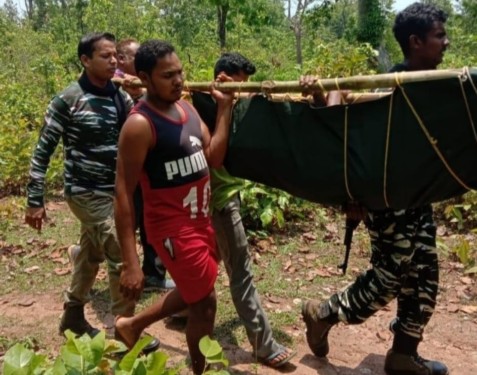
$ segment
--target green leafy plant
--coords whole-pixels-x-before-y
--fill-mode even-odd
[[[16,198],[10,199],[0,199],[0,239],[2,239],[4,233],[5,233],[12,227],[14,223],[17,219],[18,212],[22,212],[24,205],[22,202],[22,199]]]
[[[279,228],[284,228],[286,215],[289,213],[298,211],[296,208],[302,205],[302,201],[283,191],[248,181],[247,180],[244,187],[241,192],[243,216],[248,223],[248,227],[255,228],[260,227],[269,228],[273,225]]]
[[[66,331],[67,342],[60,350],[60,354],[53,362],[49,361],[45,355],[36,353],[21,343],[17,343],[5,353],[2,371],[3,375],[98,375],[103,374],[108,375],[112,374],[121,375],[177,375],[184,366],[177,366],[173,368],[166,368],[168,356],[162,352],[150,353],[146,356],[142,355],[142,351],[153,338],[149,336],[142,337],[127,354],[120,358],[120,353],[124,353],[127,349],[124,344],[118,341],[106,339],[104,330],[91,339],[87,334],[77,338],[71,331]],[[206,366],[205,375],[226,375],[230,374],[224,368],[228,366],[228,362],[219,343],[206,336],[201,339],[199,346],[202,353],[206,358]]]
[[[444,207],[443,212],[446,218],[456,225],[458,230],[476,229],[477,223],[477,194],[474,190],[461,197],[453,200],[448,204]]]
[[[46,361],[46,357],[43,355],[39,355],[24,346],[24,344],[17,343],[6,352],[4,357],[3,374],[8,375],[18,375],[41,374],[45,373],[45,369],[43,366]]]
[[[471,204],[453,204],[446,207],[445,212],[446,218],[450,219],[451,223],[455,223],[457,225],[457,229],[460,230],[464,229],[467,225],[466,224],[475,220],[473,216],[477,214],[477,206],[475,207]],[[475,213],[472,211],[476,211]]]
[[[459,244],[452,249],[453,252],[464,266],[470,266],[473,261],[472,253],[472,248],[470,244],[467,240],[464,239],[459,242]]]
[[[199,348],[201,352],[206,358],[206,369],[203,375],[227,375],[230,373],[223,368],[228,367],[229,363],[224,354],[221,346],[216,340],[212,340],[209,336],[205,336],[200,340],[199,344]],[[218,368],[217,366],[223,366]]]

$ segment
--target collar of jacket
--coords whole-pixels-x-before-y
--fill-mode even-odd
[[[84,71],[78,81],[79,84],[83,90],[92,94],[100,96],[105,96],[114,97],[118,90],[118,88],[113,84],[111,80],[109,80],[106,86],[102,88],[97,86],[93,85],[87,76],[87,75]]]

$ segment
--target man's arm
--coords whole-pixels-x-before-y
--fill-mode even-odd
[[[131,84],[140,78],[138,78],[138,77],[124,73],[122,88],[130,95],[130,97],[135,101],[139,100],[146,92],[146,89],[143,87],[138,87]]]
[[[144,276],[142,272],[136,250],[135,225],[135,214],[133,200],[133,194],[138,184],[140,175],[148,150],[152,147],[153,139],[149,123],[143,116],[136,114],[128,118],[121,131],[119,141],[116,174],[114,206],[114,212],[117,234],[120,245],[123,265],[120,282],[120,289],[124,296],[130,299],[138,299],[142,291],[144,283]]]
[[[25,216],[25,222],[35,229],[41,230],[43,221],[46,217],[46,212],[44,208],[44,190],[45,176],[49,165],[50,159],[58,144],[63,133],[65,127],[70,120],[70,115],[68,107],[61,98],[55,97],[48,106],[43,125],[38,142],[32,155],[30,167],[30,181],[27,186],[27,206]]]
[[[351,92],[348,90],[333,90],[329,92],[326,97],[322,90],[315,90],[311,89],[312,85],[319,81],[319,77],[310,75],[300,76],[300,84],[303,89],[302,94],[303,96],[313,95],[314,105],[320,107],[339,105],[346,101],[346,97]]]
[[[210,168],[221,168],[227,149],[230,125],[231,121],[234,93],[224,93],[213,89],[211,93],[215,99],[217,104],[217,113],[215,131],[211,136],[206,124],[201,121],[201,127],[203,139],[203,147],[205,156]],[[223,82],[233,80],[222,73],[220,73],[217,79]]]

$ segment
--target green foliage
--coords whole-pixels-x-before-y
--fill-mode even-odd
[[[453,0],[422,0],[419,2],[421,2],[425,4],[429,4],[434,5],[443,10],[449,15],[453,15]]]
[[[156,352],[143,356],[141,352],[153,338],[149,336],[141,338],[131,350],[121,359],[117,359],[116,355],[125,351],[126,347],[121,342],[106,339],[104,330],[91,339],[87,334],[77,338],[71,331],[66,331],[67,343],[60,349],[60,355],[52,362],[47,359],[45,355],[37,354],[23,344],[17,343],[6,352],[3,363],[2,374],[7,375],[79,375],[87,374],[96,375],[105,374],[128,375],[175,375],[180,373],[182,367],[166,368],[168,356],[161,352]],[[228,366],[228,361],[225,357],[222,349],[218,342],[206,336],[200,340],[199,347],[201,352],[206,358],[207,369],[203,374],[212,375],[226,375],[230,374],[223,368]]]
[[[451,68],[467,66],[473,67],[477,66],[477,56],[475,53],[477,46],[477,31],[475,34],[463,32],[460,26],[450,24],[447,28],[451,45],[449,50],[446,52],[442,66],[444,68]]]
[[[381,42],[383,33],[386,26],[386,17],[383,9],[382,8],[380,0],[359,0],[359,18],[357,34],[357,39],[358,41],[371,44],[374,48],[378,47]]]
[[[18,212],[23,210],[23,204],[20,203],[20,199],[0,199],[0,240],[3,240],[3,234],[7,232],[13,225],[16,219],[15,214]]]
[[[47,104],[37,101],[37,90],[35,86],[23,87],[19,84],[11,85],[4,88],[0,85],[0,101],[6,104],[0,115],[1,130],[0,137],[0,196],[14,192],[18,193],[22,192],[27,182],[31,155],[35,144],[38,138],[42,120],[42,115]],[[61,181],[62,171],[61,146],[50,164],[48,175],[49,182],[57,184]]]
[[[247,180],[244,187],[241,191],[242,207],[242,214],[243,218],[247,223],[247,228],[262,228],[269,229],[273,226],[280,228],[284,227],[287,215],[296,215],[299,209],[304,204],[301,199],[294,197],[283,191],[261,185]]]
[[[376,57],[377,53],[369,44],[353,45],[342,38],[332,43],[324,43],[317,40],[313,46],[315,53],[315,58],[305,61],[303,68],[305,72],[315,74],[321,77],[326,78],[338,76],[347,76],[372,73],[374,72],[370,65],[370,61]]]
[[[23,344],[17,343],[4,354],[3,374],[8,375],[19,375],[40,374],[44,373],[44,366],[46,358],[44,355],[37,355],[31,350],[25,348]]]
[[[357,30],[357,0],[340,0],[332,4],[328,1],[321,6],[315,7],[306,13],[305,22],[308,32],[312,34],[314,39],[320,38],[328,42],[332,40],[343,38],[350,42],[355,42]]]
[[[358,13],[358,0],[316,0],[303,15],[302,45],[303,65],[296,65],[295,36],[284,10],[284,2],[280,0],[117,0],[81,0],[49,1],[32,1],[33,8],[21,16],[9,1],[0,10],[0,37],[2,41],[2,52],[0,56],[0,102],[4,104],[0,116],[0,196],[13,192],[22,193],[28,179],[29,161],[41,127],[46,106],[52,96],[77,77],[81,69],[76,53],[77,42],[83,34],[90,31],[105,30],[115,33],[117,38],[134,37],[141,41],[158,37],[172,41],[183,63],[187,80],[196,81],[211,80],[214,62],[221,52],[217,39],[217,6],[228,6],[226,25],[227,36],[226,49],[240,52],[252,58],[258,69],[254,80],[294,80],[305,72],[327,77],[374,73],[378,69],[376,45],[380,43],[379,51],[390,57],[391,63],[403,59],[391,31],[394,15],[390,10],[391,0],[370,0],[366,2],[373,12]],[[441,67],[477,66],[477,8],[473,0],[459,0],[447,26],[452,44]],[[248,216],[268,226],[283,222],[283,209],[274,206],[282,193],[266,190],[257,196],[262,202]],[[61,146],[51,161],[47,182],[56,185],[62,184],[62,167]],[[428,0],[447,6],[449,0]],[[363,38],[363,30],[372,34]],[[369,43],[357,43],[360,38]]]
[[[466,267],[470,266],[473,262],[473,250],[470,243],[466,240],[465,239],[460,241],[458,245],[453,248],[453,252],[457,257],[460,262]]]
[[[206,366],[208,369],[203,373],[206,375],[225,375],[230,374],[222,367],[228,367],[229,362],[226,358],[220,345],[217,340],[212,340],[209,336],[205,336],[200,340],[199,344],[199,348],[201,352],[206,358]]]
[[[84,10],[83,20],[85,31],[106,30],[113,33],[119,39],[127,37],[133,37],[141,41],[147,39],[161,37],[165,33],[160,29],[163,23],[158,21],[161,17],[159,9],[151,1],[143,0],[121,0],[117,1],[103,0],[93,0],[88,3]]]
[[[460,10],[460,14],[463,28],[466,32],[475,34],[477,31],[477,3],[473,0],[457,0],[458,8]]]
[[[477,228],[477,191],[471,191],[458,200],[458,202],[452,201],[444,207],[443,212],[445,216],[451,223],[455,223],[458,230],[465,230],[467,231],[474,228]]]
[[[470,231],[477,233],[477,191],[471,191],[461,198],[455,199],[444,205],[438,205],[438,212],[441,208],[445,217],[450,223],[455,225],[456,229],[464,233],[468,233]],[[455,255],[459,262],[469,269],[473,270],[472,266],[475,266],[477,259],[477,252],[467,238],[461,238],[457,244],[451,247],[449,252]],[[468,273],[474,273],[472,271]]]

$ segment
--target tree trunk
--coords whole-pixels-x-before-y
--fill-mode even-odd
[[[375,48],[377,48],[381,42],[384,30],[386,26],[385,19],[381,7],[380,0],[358,0],[358,33],[357,37],[358,41],[370,43]]]
[[[32,20],[33,18],[33,0],[25,0],[24,2],[27,16],[29,20]]]
[[[217,26],[217,30],[219,41],[220,47],[221,49],[225,49],[226,45],[226,26],[227,14],[229,9],[229,5],[228,4],[226,5],[217,5],[217,19],[218,23]]]
[[[295,39],[296,55],[296,60],[297,64],[301,66],[303,61],[302,52],[302,29],[299,25],[298,27],[294,28]]]
[[[290,23],[290,26],[293,31],[295,38],[296,60],[297,64],[301,66],[303,61],[302,52],[303,21],[303,16],[306,10],[316,0],[298,0],[296,4],[295,14],[291,17],[291,0],[288,0],[288,19]]]

